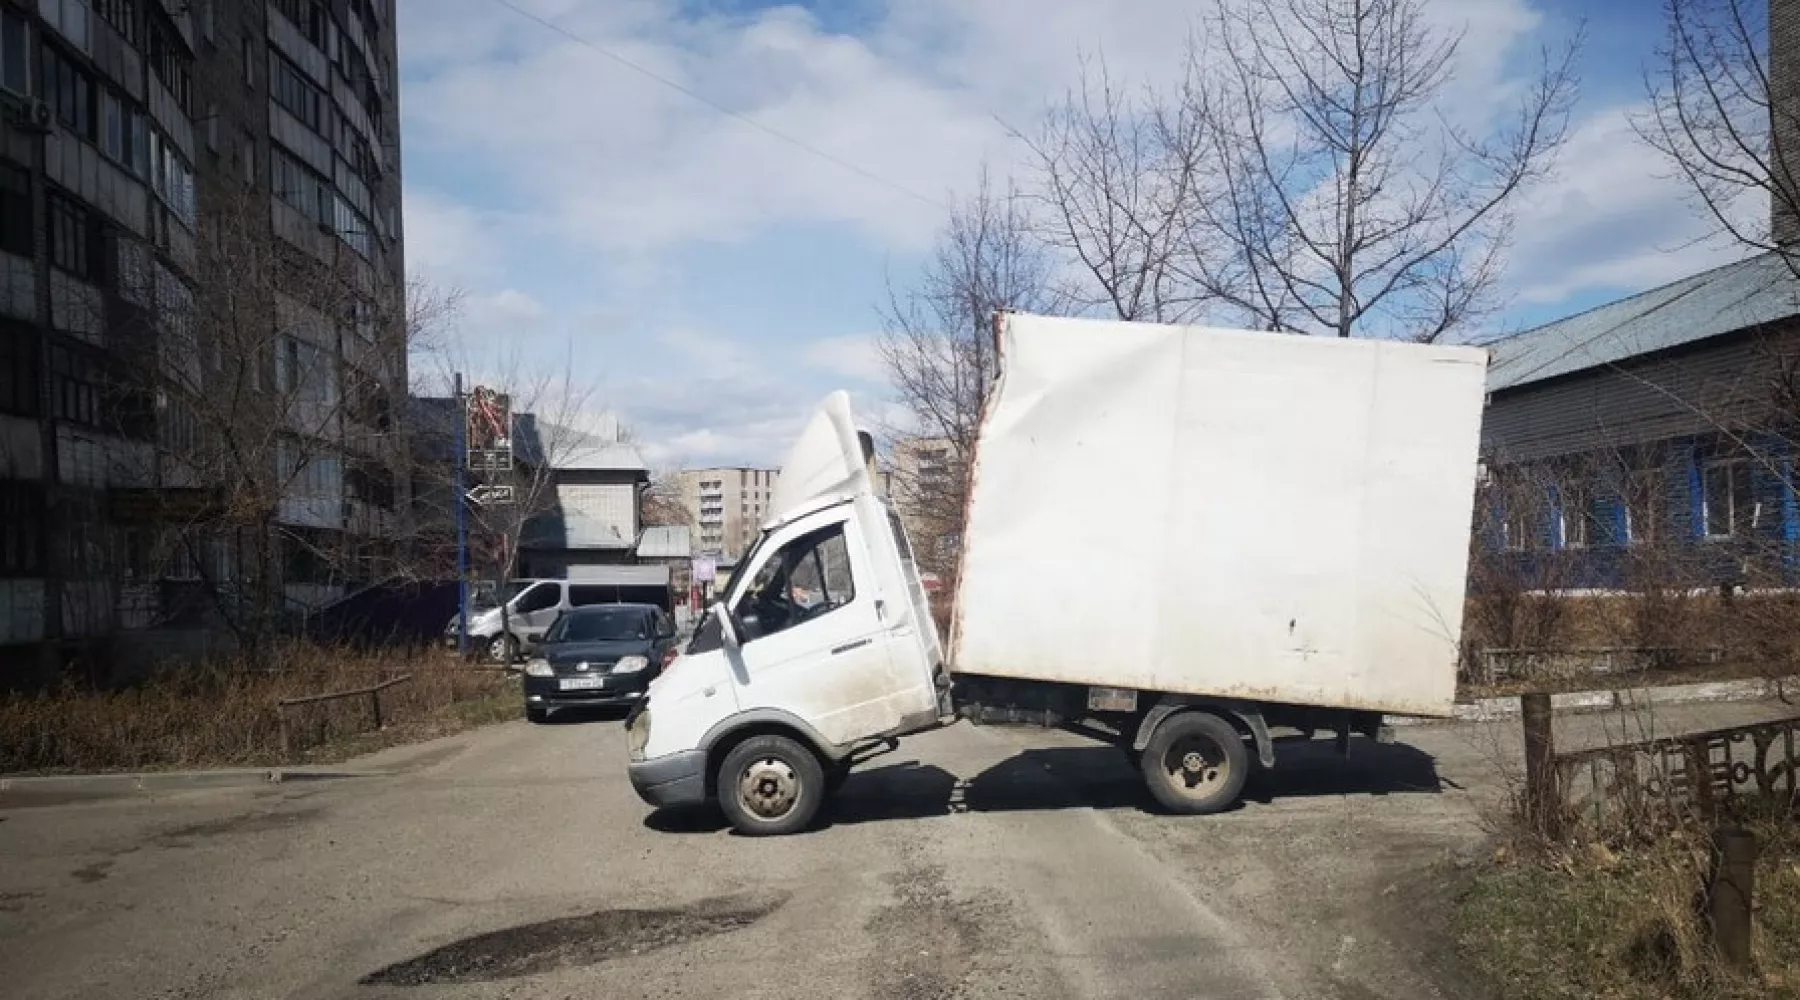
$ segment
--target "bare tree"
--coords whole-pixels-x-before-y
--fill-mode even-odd
[[[651,471],[649,482],[642,492],[642,515],[645,526],[695,527],[695,515],[685,502],[679,471],[679,463],[670,463]]]
[[[1209,184],[1208,196],[1185,201],[1187,232],[1183,269],[1199,295],[1228,303],[1252,326],[1349,336],[1363,334],[1433,341],[1469,324],[1491,306],[1518,195],[1549,172],[1565,139],[1576,83],[1572,66],[1577,45],[1545,55],[1539,74],[1497,128],[1459,125],[1444,103],[1463,36],[1431,25],[1422,0],[1220,0],[1210,19],[1209,48],[1192,51],[1190,78],[1175,113],[1204,140],[1197,171]]]
[[[399,408],[405,396],[408,337],[437,308],[385,276],[343,241],[308,224],[274,232],[267,195],[219,190],[200,214],[195,235],[173,251],[201,280],[192,290],[138,244],[120,246],[120,297],[131,308],[118,366],[109,379],[109,410],[119,436],[144,442],[118,453],[116,480],[141,485],[147,501],[115,537],[123,583],[139,593],[137,626],[195,614],[230,633],[247,656],[256,657],[293,616],[292,602],[309,584],[316,599],[398,571],[406,559],[401,513],[405,505],[406,445]]]
[[[567,529],[567,512],[562,509],[557,490],[559,470],[579,461],[586,452],[618,443],[620,436],[607,421],[593,417],[589,408],[595,394],[593,387],[576,377],[567,362],[550,372],[534,372],[516,356],[500,358],[476,381],[505,400],[511,417],[511,462],[505,468],[468,468],[460,497],[453,488],[454,456],[445,449],[454,446],[456,422],[467,419],[463,403],[450,393],[453,372],[470,369],[469,359],[452,349],[434,356],[437,373],[417,380],[420,393],[439,402],[435,446],[419,449],[413,473],[415,494],[414,521],[440,577],[454,578],[456,504],[464,503],[470,580],[487,582],[504,606],[507,586],[520,572],[522,552],[536,542],[554,545]],[[482,497],[481,487],[502,487],[506,498],[470,501],[469,493]],[[487,652],[497,658],[510,657],[512,650],[499,646]],[[507,635],[503,621],[500,644]]]
[[[947,452],[945,475],[924,479],[902,463],[894,469],[894,497],[908,515],[953,534],[961,520],[967,480],[966,470],[984,402],[998,370],[993,323],[999,310],[1056,312],[1060,301],[1052,291],[1051,259],[1036,237],[1028,203],[1016,188],[997,190],[984,170],[975,193],[953,211],[923,272],[905,292],[890,288],[878,350],[908,425],[890,437],[938,441]]]
[[[1045,243],[1066,255],[1072,273],[1059,282],[1071,303],[1125,320],[1176,322],[1191,318],[1204,303],[1204,294],[1181,274],[1179,264],[1184,248],[1184,221],[1191,203],[1208,199],[1200,187],[1200,154],[1205,135],[1204,119],[1182,104],[1166,110],[1149,91],[1134,99],[1115,85],[1104,62],[1083,61],[1079,86],[1048,112],[1039,137],[1025,140],[1035,160],[1037,184],[1032,197],[1039,210],[1035,232]]]
[[[1800,233],[1800,181],[1791,162],[1800,150],[1800,81],[1785,60],[1771,60],[1770,23],[1787,4],[1781,0],[1665,0],[1666,33],[1653,70],[1645,79],[1651,108],[1633,121],[1640,136],[1663,155],[1687,183],[1694,200],[1723,233],[1744,246],[1761,251],[1779,251],[1791,271],[1800,274],[1790,241]]]

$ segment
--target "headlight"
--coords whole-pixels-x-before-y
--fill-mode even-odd
[[[648,665],[647,657],[640,655],[629,655],[620,659],[613,668],[612,673],[634,673],[645,669]]]
[[[525,668],[525,673],[530,676],[537,677],[548,677],[553,676],[554,672],[548,660],[544,658],[535,658],[527,661]]]

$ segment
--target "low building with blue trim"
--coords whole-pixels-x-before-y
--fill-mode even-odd
[[[1800,508],[1794,489],[1796,418],[1800,416],[1800,284],[1793,261],[1770,252],[1706,272],[1492,343],[1488,405],[1483,424],[1484,482],[1477,513],[1477,541],[1541,586],[1571,589],[1633,590],[1654,572],[1657,584],[1772,586],[1800,584]]]

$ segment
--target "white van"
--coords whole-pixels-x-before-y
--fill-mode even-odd
[[[571,568],[574,579],[514,578],[501,590],[501,603],[483,608],[470,607],[468,618],[469,649],[497,663],[510,663],[531,649],[562,613],[574,608],[605,604],[637,602],[653,604],[669,611],[668,570],[665,566],[621,565]],[[446,627],[446,645],[456,649],[459,620],[454,615]]]
[[[809,821],[828,778],[841,778],[858,746],[952,722],[939,640],[901,522],[872,490],[868,437],[855,429],[846,394],[836,392],[822,404],[788,458],[770,505],[781,514],[740,562],[724,601],[709,612],[685,652],[652,685],[655,725],[641,704],[628,722],[632,746],[631,779],[643,798],[657,806],[697,805],[707,799],[708,752],[727,737],[735,743],[721,770],[755,792],[730,797],[738,820],[760,832],[785,832]],[[794,742],[800,733],[811,748]]]
[[[1164,808],[1201,815],[1237,802],[1252,765],[1275,766],[1273,729],[1334,733],[1347,754],[1351,735],[1389,739],[1383,714],[1450,715],[1460,640],[1487,352],[1474,349],[1006,314],[996,326],[1002,369],[979,426],[949,644],[941,645],[904,530],[874,490],[868,438],[856,431],[845,394],[827,397],[788,456],[769,509],[776,513],[686,650],[653,683],[628,720],[629,775],[640,796],[656,807],[717,802],[740,833],[775,834],[803,829],[850,767],[906,735],[963,719],[1083,726],[1121,746]],[[1041,597],[1046,579],[1084,602],[1081,616]]]

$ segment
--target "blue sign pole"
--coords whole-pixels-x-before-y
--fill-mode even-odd
[[[454,412],[457,424],[453,502],[455,506],[458,598],[458,651],[460,656],[466,656],[468,651],[468,568],[465,467],[467,456],[467,419],[461,373],[453,375]]]

